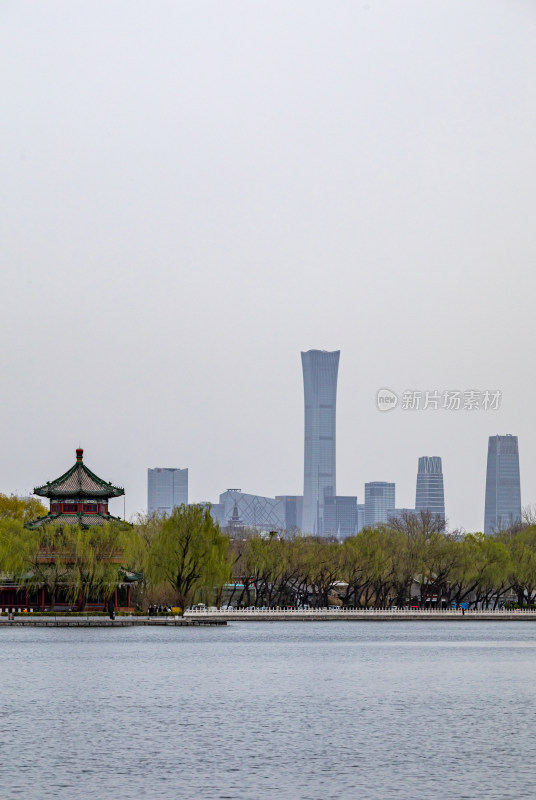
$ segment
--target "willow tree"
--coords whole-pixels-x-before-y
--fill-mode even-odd
[[[338,544],[324,541],[320,538],[311,537],[308,542],[306,571],[308,584],[314,599],[314,606],[319,604],[326,608],[329,604],[328,597],[335,585],[340,579],[342,563],[342,551]]]
[[[119,580],[120,570],[126,563],[133,546],[136,533],[129,524],[118,521],[112,521],[100,526],[92,526],[87,529],[76,527],[71,532],[72,559],[71,564],[71,578],[69,584],[69,597],[73,602],[77,602],[80,609],[84,608],[87,602],[100,596],[107,598],[115,589]]]
[[[58,589],[69,584],[71,568],[70,562],[72,547],[53,524],[33,530],[23,527],[22,521],[14,516],[0,517],[0,572],[10,576],[20,588],[34,589],[46,587],[54,603]]]
[[[386,537],[383,528],[378,526],[364,528],[357,535],[347,538],[341,546],[341,581],[346,582],[347,586],[343,604],[368,607],[373,602],[377,605],[383,605],[386,597],[391,587],[390,577],[391,571],[390,553],[385,549]]]
[[[27,547],[25,533],[27,533],[23,527],[22,521],[11,516],[0,516],[0,572],[6,575],[15,576],[23,572],[27,569]]]
[[[532,604],[536,598],[536,524],[525,529],[511,534],[504,534],[502,538],[510,551],[510,581],[517,595],[519,605]]]
[[[208,508],[201,505],[183,505],[174,508],[170,516],[163,517],[157,520],[156,528],[147,543],[146,566],[145,570],[148,580],[155,586],[167,584],[175,591],[178,605],[183,608],[189,605],[203,592],[211,592],[218,589],[230,579],[231,569],[229,538],[222,533],[218,525],[214,523]]]
[[[66,595],[70,593],[74,578],[73,557],[75,546],[75,530],[70,526],[59,527],[52,522],[35,529],[24,529],[20,541],[26,563],[26,570],[20,574],[19,586],[26,586],[35,590],[44,588],[50,598],[50,606],[53,610],[60,592]]]
[[[25,523],[40,516],[44,516],[48,513],[48,509],[35,497],[20,497],[13,495],[10,496],[0,493],[0,519],[12,519]]]
[[[114,522],[85,529],[75,526],[49,523],[33,529],[25,528],[19,520],[11,518],[0,518],[0,571],[11,576],[21,588],[46,590],[52,609],[60,595],[83,608],[88,600],[101,596],[107,597],[115,588],[119,579],[121,567],[125,565],[133,548],[132,544],[135,534],[131,526],[124,523]]]

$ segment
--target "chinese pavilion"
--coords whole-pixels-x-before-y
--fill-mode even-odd
[[[85,529],[103,525],[112,520],[121,520],[109,514],[108,503],[110,498],[124,496],[124,489],[102,480],[83,464],[83,451],[80,447],[76,452],[76,463],[66,473],[54,480],[34,489],[36,495],[50,499],[50,510],[48,514],[26,523],[25,528],[34,529],[56,522],[60,528],[66,525],[75,525]],[[20,577],[0,575],[0,610],[68,610],[73,605],[61,590],[53,600],[45,586],[37,589],[21,586]],[[131,610],[130,595],[131,585],[136,583],[142,576],[125,568],[121,554],[115,554],[107,558],[118,567],[118,582],[112,596],[116,610]],[[101,610],[106,597],[94,598],[86,600],[85,606],[87,610]],[[45,549],[38,559],[45,563],[54,563],[54,553]],[[81,598],[75,606],[81,609]]]
[[[110,498],[124,496],[124,489],[102,480],[83,464],[83,450],[79,447],[76,451],[76,463],[64,475],[33,490],[37,496],[50,498],[50,509],[49,514],[26,523],[26,527],[33,529],[53,522],[63,525],[77,525],[83,528],[88,528],[95,525],[103,525],[108,521],[120,519],[109,514],[108,503]]]

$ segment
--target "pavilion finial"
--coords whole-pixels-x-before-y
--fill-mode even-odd
[[[77,448],[76,451],[76,458],[77,462],[82,462],[83,458],[83,449],[81,448]]]

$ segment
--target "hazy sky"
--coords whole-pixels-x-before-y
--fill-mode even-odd
[[[530,0],[370,0],[366,2],[250,0],[152,0],[32,1],[4,0],[0,4],[0,124],[2,310],[0,492],[23,491],[58,476],[75,462],[75,446],[84,446],[86,464],[105,479],[125,486],[127,517],[146,506],[147,466],[189,467],[191,500],[214,500],[229,486],[266,495],[303,491],[303,391],[300,350],[341,349],[338,390],[337,491],[362,497],[365,480],[396,481],[398,506],[413,506],[418,456],[442,455],[448,516],[453,526],[482,529],[487,439],[491,433],[519,435],[523,505],[536,502],[535,378],[532,365],[536,248],[536,4]],[[380,386],[395,390],[503,390],[500,411],[376,411],[375,395]]]

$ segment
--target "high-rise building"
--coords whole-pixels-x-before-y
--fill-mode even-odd
[[[171,514],[174,507],[188,504],[188,469],[168,468],[148,468],[148,513]]]
[[[416,498],[415,511],[428,510],[435,515],[439,515],[444,521],[445,517],[444,488],[442,469],[442,461],[440,457],[432,457],[424,456],[418,458],[418,471],[416,485]]]
[[[335,536],[341,540],[354,535],[357,531],[358,513],[357,496],[336,496],[334,497],[326,497],[324,505],[324,524],[323,531],[324,535],[331,535]]]
[[[325,498],[336,496],[336,398],[338,370],[340,351],[329,351],[312,350],[301,353],[304,388],[304,481],[302,528],[304,533],[318,535],[323,533],[323,515]]]
[[[365,526],[367,527],[382,523],[386,523],[395,510],[395,483],[383,482],[370,482],[365,484]]]
[[[229,489],[220,495],[218,506],[224,508],[223,518],[227,527],[237,514],[242,526],[267,531],[274,530],[279,531],[285,529],[285,511],[283,502],[277,498],[272,498],[245,493],[238,489]]]
[[[302,530],[302,518],[303,496],[285,495],[283,496],[276,496],[276,501],[282,501],[284,509],[285,529],[289,532],[295,533]]]
[[[496,533],[509,527],[521,519],[521,503],[518,440],[517,436],[509,435],[489,436],[487,463],[485,505],[484,533],[489,534]]]

